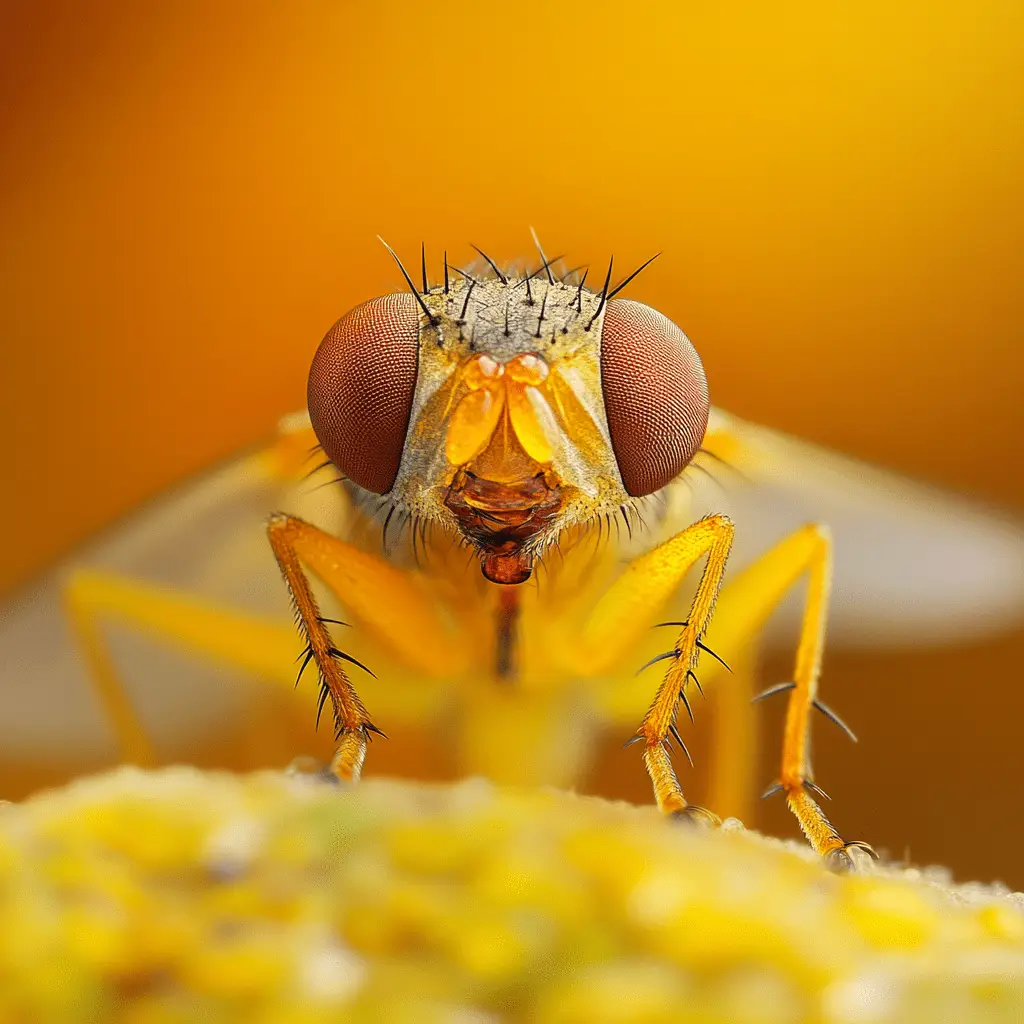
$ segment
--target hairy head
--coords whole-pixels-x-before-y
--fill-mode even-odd
[[[534,273],[505,270],[485,255],[486,271],[458,271],[439,286],[418,291],[402,267],[410,290],[363,303],[337,322],[320,345],[310,373],[308,400],[313,426],[328,456],[358,487],[387,497],[392,508],[457,531],[477,550],[485,577],[509,585],[529,579],[535,556],[564,530],[627,507],[633,500],[659,490],[681,473],[701,445],[708,418],[708,390],[699,357],[682,331],[660,313],[639,303],[613,297],[634,275],[612,289],[610,265],[600,292],[553,274],[548,259]]]

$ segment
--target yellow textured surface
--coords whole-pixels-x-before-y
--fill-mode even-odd
[[[1017,1021],[1024,1019],[1024,896],[991,885],[950,886],[943,872],[887,869],[859,876],[832,876],[806,849],[749,834],[734,822],[716,834],[673,827],[655,811],[552,791],[505,791],[480,781],[433,787],[373,779],[348,792],[303,777],[269,773],[242,777],[179,768],[150,774],[126,769],[0,809],[0,1022],[115,1021],[149,1024],[176,1022],[448,1021],[460,1024],[507,1020],[560,1024],[679,1022],[876,1022]]]

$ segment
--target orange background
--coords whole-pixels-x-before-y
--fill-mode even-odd
[[[1022,512],[1024,257],[1024,10],[1017,2],[868,4],[360,4],[339,2],[119,4],[40,1],[0,8],[0,339],[0,428],[4,446],[0,588],[9,588],[144,498],[268,433],[279,415],[302,404],[309,359],[323,331],[347,308],[398,283],[377,232],[412,262],[425,239],[436,276],[444,247],[455,262],[470,258],[469,240],[503,259],[528,254],[530,223],[548,247],[581,262],[615,256],[623,271],[664,250],[631,293],[665,311],[692,336],[705,359],[715,402],[731,411]],[[915,844],[911,854],[951,860],[960,872],[1024,882],[1016,855],[1022,834],[1017,683],[1024,639],[1020,634],[969,652],[834,658],[828,690],[859,689],[876,714],[856,757],[822,751],[818,767],[863,779],[862,795],[843,794],[852,836]],[[955,707],[965,672],[976,675],[977,709]],[[780,809],[768,826],[791,833]]]

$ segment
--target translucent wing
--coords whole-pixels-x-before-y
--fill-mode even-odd
[[[845,647],[959,642],[970,636],[1002,630],[1024,616],[1024,533],[1020,524],[972,502],[739,419],[715,410],[709,431],[708,446],[721,454],[749,483],[720,465],[706,463],[721,486],[705,478],[697,480],[699,501],[729,512],[737,523],[735,561],[742,565],[805,522],[820,522],[829,525],[835,541],[834,578],[828,643]],[[796,594],[775,623],[787,629],[795,618]]]
[[[0,753],[3,759],[37,758],[43,751],[84,764],[110,753],[113,735],[96,702],[62,607],[62,583],[76,566],[102,569],[198,595],[215,603],[290,623],[288,600],[267,543],[265,525],[269,513],[283,507],[329,528],[343,530],[346,507],[338,486],[321,486],[333,479],[328,469],[308,480],[307,433],[293,433],[309,421],[302,417],[287,422],[281,445],[236,460],[178,488],[114,526],[67,561],[26,586],[5,605],[0,620]],[[111,653],[145,721],[152,724],[161,746],[185,735],[196,740],[215,735],[229,717],[237,718],[253,698],[252,683],[243,672],[221,665],[215,666],[114,624],[109,626]]]

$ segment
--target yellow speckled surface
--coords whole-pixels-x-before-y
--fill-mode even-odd
[[[832,876],[802,847],[763,839],[730,822],[719,834],[673,828],[654,811],[556,792],[502,790],[480,781],[438,787],[371,779],[350,792],[287,774],[215,775],[184,768],[148,773],[125,769],[0,809],[0,1022],[107,1021],[158,1024],[173,1022],[449,1021],[455,1024],[506,1020],[561,1024],[654,1022],[845,1022],[1024,1021],[1024,897],[996,886],[949,886],[944,872],[882,869],[870,875]]]

